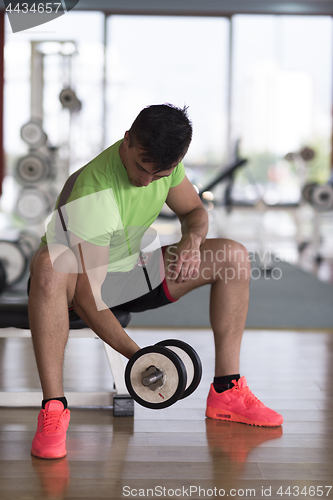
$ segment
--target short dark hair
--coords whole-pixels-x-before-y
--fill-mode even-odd
[[[186,154],[192,138],[192,124],[188,117],[187,112],[188,107],[184,106],[182,109],[167,103],[162,105],[152,105],[145,108],[141,111],[133,123],[129,131],[130,147],[136,146],[145,151],[145,155],[141,161],[152,163],[156,165],[156,171],[168,170],[182,159]]]

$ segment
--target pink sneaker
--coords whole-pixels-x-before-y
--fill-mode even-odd
[[[276,427],[282,425],[283,421],[283,417],[273,410],[267,407],[254,396],[247,385],[246,377],[242,376],[238,381],[233,380],[234,387],[221,393],[217,393],[214,388],[213,384],[211,384],[210,391],[207,400],[206,416],[210,418],[236,422],[259,426],[272,427]]]
[[[66,433],[70,419],[70,412],[68,409],[64,409],[62,402],[57,400],[52,400],[45,404],[45,409],[41,410],[38,416],[37,430],[32,443],[31,454],[34,456],[45,459],[52,459],[61,458],[66,455]]]

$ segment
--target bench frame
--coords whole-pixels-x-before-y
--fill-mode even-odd
[[[127,390],[124,379],[124,364],[123,359],[120,354],[104,342],[103,343],[113,379],[115,389],[111,392],[80,392],[66,391],[66,395],[70,400],[71,406],[76,407],[84,406],[105,407],[113,406],[113,412],[114,416],[134,416],[134,403]],[[42,391],[0,391],[0,407],[40,407],[42,396]],[[0,338],[31,338],[31,330],[8,327],[10,328],[0,328]],[[69,338],[98,338],[94,332],[88,328],[71,329],[69,333]]]

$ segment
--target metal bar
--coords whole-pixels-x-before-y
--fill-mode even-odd
[[[145,386],[149,386],[155,383],[163,378],[163,372],[159,370],[156,371],[147,376],[142,379],[142,384]]]
[[[40,120],[43,124],[43,90],[44,86],[43,67],[43,55],[38,50],[39,42],[31,42],[31,117]]]

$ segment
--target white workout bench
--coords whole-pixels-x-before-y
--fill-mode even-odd
[[[127,390],[124,379],[124,364],[121,355],[107,344],[103,342],[110,367],[115,388],[113,392],[66,392],[66,397],[70,398],[71,406],[113,406],[113,412],[114,416],[134,416],[134,403]],[[28,338],[31,336],[28,316],[28,306],[27,297],[21,294],[16,297],[10,296],[1,296],[0,301],[0,338]],[[42,397],[42,393],[38,391],[31,392],[27,391],[21,392],[13,391],[0,392],[0,406],[7,407],[40,406]],[[83,338],[96,337],[96,335],[83,321],[76,313],[70,312],[70,338]],[[131,314],[125,311],[117,310],[113,312],[124,329],[129,323],[131,318]]]

